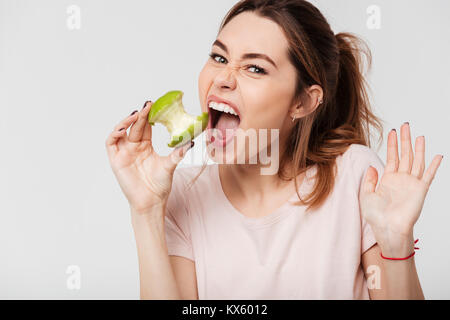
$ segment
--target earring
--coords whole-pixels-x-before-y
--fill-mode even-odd
[[[293,122],[296,120],[296,116],[294,115],[292,119],[292,123]]]

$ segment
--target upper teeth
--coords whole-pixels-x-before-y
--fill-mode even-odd
[[[210,101],[209,108],[219,111],[227,113],[234,115],[238,115],[234,110],[233,108],[228,105],[223,103],[211,102]]]

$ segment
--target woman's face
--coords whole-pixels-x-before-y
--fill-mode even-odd
[[[288,55],[288,44],[282,29],[274,22],[250,12],[243,12],[232,19],[221,31],[212,47],[212,56],[206,63],[199,76],[199,95],[203,112],[210,112],[210,124],[208,132],[215,132],[214,143],[207,141],[208,149],[219,149],[227,153],[228,160],[237,158],[239,151],[243,149],[237,141],[239,132],[250,137],[254,134],[258,136],[267,129],[267,143],[263,146],[256,145],[258,151],[247,146],[245,157],[246,161],[264,148],[270,145],[274,136],[270,131],[278,128],[280,148],[293,126],[291,119],[295,109],[293,102],[296,80],[296,70],[289,60]],[[226,106],[218,103],[225,101],[239,116],[217,111],[211,111],[209,105],[210,100],[217,102],[212,104],[213,108],[220,109]],[[228,145],[238,145],[238,151],[226,147]],[[226,135],[224,139],[222,132]]]

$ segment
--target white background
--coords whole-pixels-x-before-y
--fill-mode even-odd
[[[7,299],[135,299],[139,298],[137,257],[127,203],[110,169],[104,145],[106,137],[117,123],[149,99],[154,100],[169,90],[179,89],[185,92],[184,101],[187,111],[193,114],[200,113],[197,84],[198,75],[206,60],[221,20],[236,0],[85,1],[49,1],[0,0],[0,291],[0,298]],[[450,2],[446,0],[421,1],[401,0],[350,0],[328,1],[313,1],[326,16],[335,32],[347,31],[357,33],[368,42],[373,52],[374,62],[370,80],[375,111],[385,122],[385,140],[378,153],[385,163],[386,135],[391,128],[399,128],[403,122],[410,121],[413,137],[425,135],[427,164],[436,153],[446,155],[427,197],[422,214],[415,228],[415,237],[420,239],[416,262],[425,297],[429,299],[450,299],[450,239],[449,235],[450,215],[448,203],[450,147],[448,130],[450,125]],[[81,290],[68,290],[66,269],[70,264],[81,267]],[[367,8],[374,4],[381,8],[381,29],[372,30],[367,27]],[[160,153],[167,154],[168,133],[160,126],[154,129],[154,145]],[[81,11],[81,30],[69,30],[67,7],[77,5]],[[201,162],[201,145],[197,144],[182,164]]]

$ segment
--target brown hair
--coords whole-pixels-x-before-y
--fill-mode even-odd
[[[301,204],[309,205],[307,210],[321,206],[334,187],[336,157],[344,153],[351,144],[359,144],[371,147],[371,138],[370,127],[378,129],[380,145],[383,138],[382,134],[383,130],[382,121],[372,113],[368,95],[369,88],[364,76],[364,57],[367,64],[367,71],[371,69],[372,56],[367,44],[357,36],[350,33],[340,33],[335,35],[326,19],[314,5],[304,0],[242,0],[233,6],[224,19],[220,27],[219,32],[236,16],[242,12],[249,11],[272,20],[283,29],[289,44],[288,56],[291,62],[297,70],[297,79],[294,101],[298,101],[307,88],[315,84],[320,85],[324,92],[323,103],[315,111],[299,120],[289,136],[286,151],[281,157],[278,175],[282,180],[289,180],[304,172],[313,165],[317,165],[316,181],[312,192],[303,200],[298,192],[297,178],[295,180],[296,190]],[[283,169],[288,164],[293,164],[291,174],[286,175]],[[202,173],[205,165],[195,179]]]

